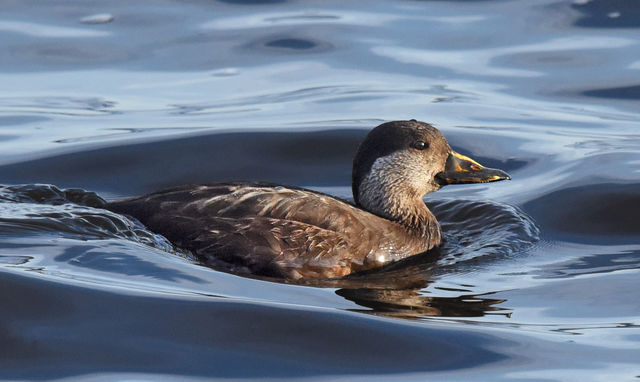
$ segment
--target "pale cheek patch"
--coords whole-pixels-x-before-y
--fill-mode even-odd
[[[424,163],[423,157],[414,155],[406,151],[399,151],[392,154],[376,159],[367,175],[359,186],[358,201],[369,210],[379,213],[389,209],[390,204],[397,203],[403,196],[408,197],[433,191],[430,187],[433,182],[434,172],[428,164]]]

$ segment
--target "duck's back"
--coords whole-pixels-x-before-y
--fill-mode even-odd
[[[201,185],[189,185],[157,192],[145,196],[109,203],[107,209],[135,217],[152,230],[164,235],[177,246],[191,250],[200,260],[212,266],[233,272],[295,279],[304,278],[310,279],[339,277],[353,272],[378,266],[382,263],[413,254],[396,244],[402,231],[395,223],[383,219],[335,198],[313,191],[264,183],[212,183]]]

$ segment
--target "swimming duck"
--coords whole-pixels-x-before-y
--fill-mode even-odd
[[[423,201],[423,197],[444,185],[458,183],[479,183],[510,179],[509,175],[501,170],[486,168],[470,158],[454,152],[441,132],[428,123],[411,120],[384,123],[369,132],[357,150],[353,163],[352,180],[353,204],[325,194],[301,188],[260,182],[231,182],[181,186],[106,204],[109,210],[135,217],[153,231],[162,234],[176,246],[189,250],[203,263],[214,268],[234,273],[278,278],[292,281],[336,278],[377,267],[430,250],[442,242],[442,233],[436,218]]]

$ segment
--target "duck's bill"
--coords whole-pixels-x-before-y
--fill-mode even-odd
[[[498,169],[487,168],[470,158],[455,152],[451,151],[446,162],[445,171],[441,172],[436,175],[436,179],[441,185],[471,183],[484,183],[512,179],[507,173]]]

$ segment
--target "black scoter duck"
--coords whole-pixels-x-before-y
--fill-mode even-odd
[[[456,183],[477,183],[511,179],[501,170],[486,168],[475,161],[453,151],[439,130],[427,123],[410,120],[383,123],[371,131],[360,145],[354,158],[352,176],[353,204],[328,195],[300,188],[267,183],[235,182],[188,185],[160,191],[143,196],[108,203],[106,209],[133,216],[152,230],[165,236],[177,246],[189,250],[201,261],[211,267],[234,273],[280,278],[292,281],[335,278],[376,267],[430,250],[442,242],[441,229],[435,217],[424,203],[423,197],[444,185]]]

